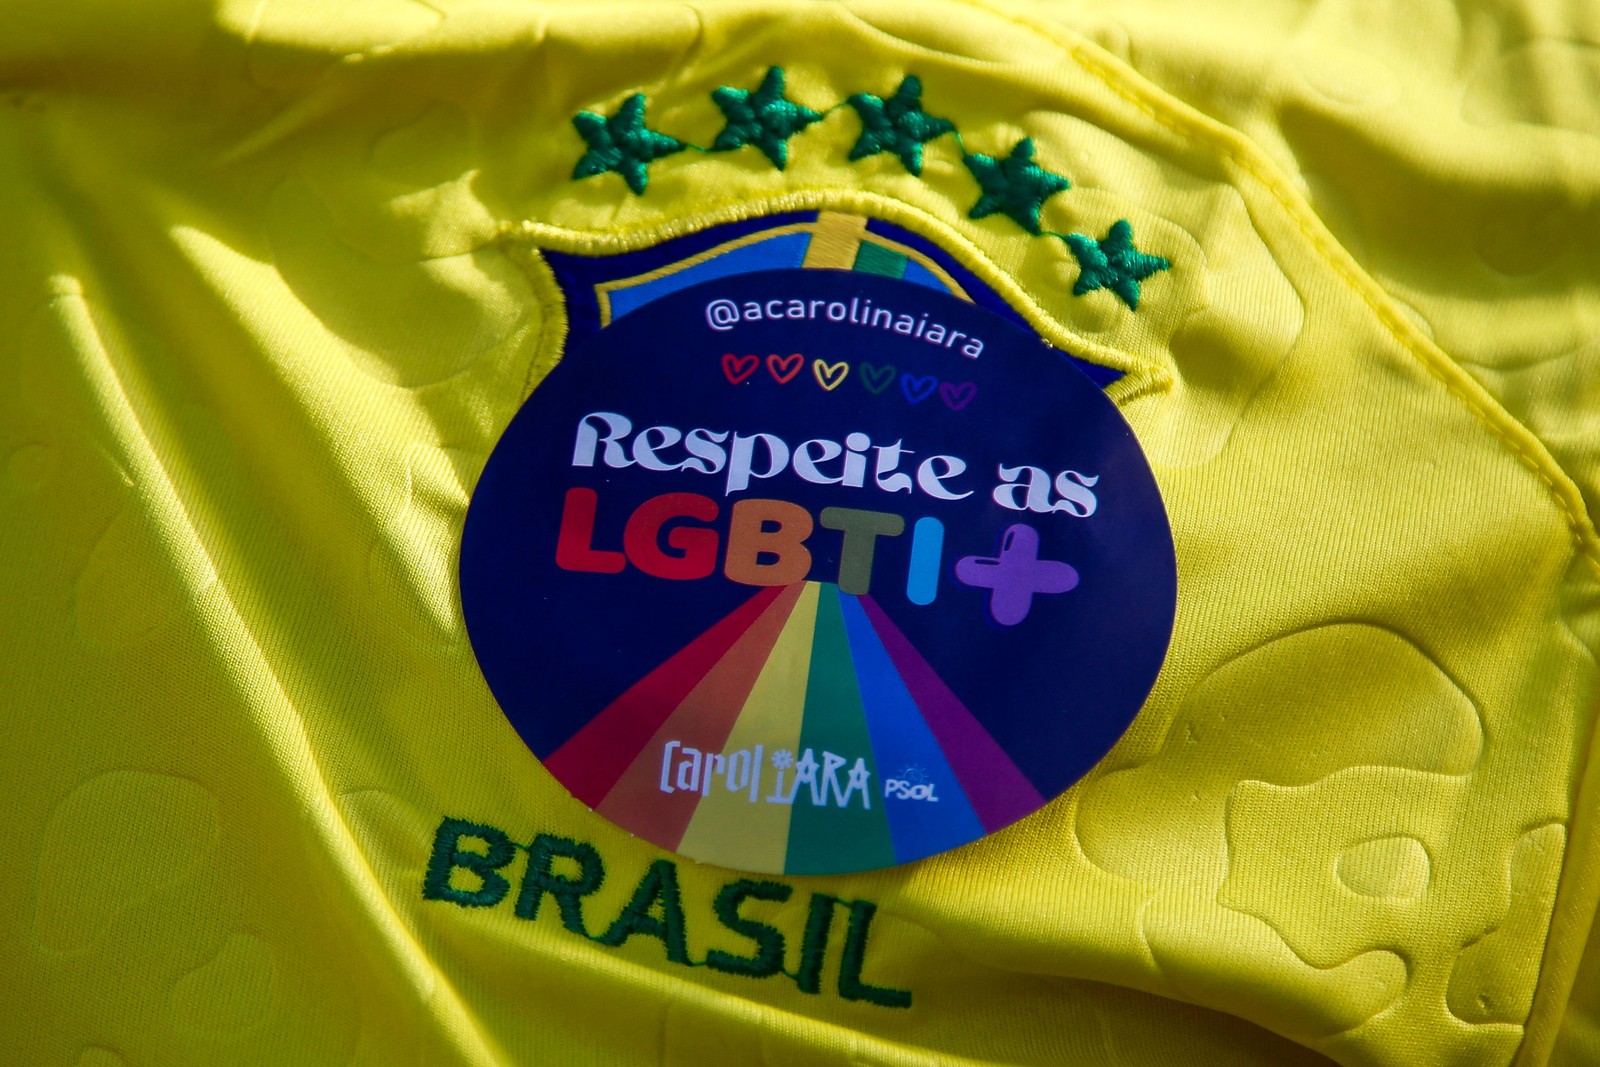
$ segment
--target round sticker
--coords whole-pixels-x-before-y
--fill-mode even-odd
[[[822,875],[909,862],[974,840],[1030,814],[1080,778],[1124,732],[1152,687],[1170,639],[1177,587],[1172,538],[1159,492],[1136,439],[1107,396],[1061,353],[1003,317],[933,289],[863,272],[781,269],[711,280],[666,294],[576,343],[517,413],[489,460],[468,509],[460,567],[465,622],[480,666],[501,708],[532,751],[575,797],[637,836],[697,860],[759,872]]]

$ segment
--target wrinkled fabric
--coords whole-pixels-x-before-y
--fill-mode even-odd
[[[0,19],[0,635],[0,756],[5,772],[0,1062],[24,1064],[1113,1064],[1572,1065],[1600,1063],[1600,949],[1586,950],[1600,887],[1591,760],[1600,630],[1600,547],[1590,515],[1599,489],[1600,12],[1575,4],[1217,3],[514,3],[466,0],[104,5],[12,1]],[[716,223],[801,208],[875,216],[921,234],[959,259],[1055,345],[1124,375],[1110,390],[1150,458],[1171,519],[1180,575],[1176,631],[1157,687],[1121,742],[1084,780],[1032,817],[952,853],[866,875],[777,879],[793,893],[758,913],[787,940],[786,972],[758,979],[702,966],[711,951],[751,952],[713,903],[742,873],[677,860],[688,967],[649,935],[611,946],[575,935],[552,897],[530,918],[517,905],[538,834],[592,847],[608,877],[581,905],[589,932],[605,928],[666,856],[571,799],[517,738],[482,681],[461,618],[455,562],[471,490],[496,439],[560,352],[567,319],[541,250],[597,255],[637,249]],[[1171,267],[1144,280],[1137,309],[1106,288],[1076,294],[1073,246],[970,211],[980,192],[951,137],[924,144],[920,175],[889,154],[849,159],[862,127],[850,94],[890,95],[908,74],[969,150],[1001,158],[1022,136],[1072,186],[1043,205],[1044,229],[1100,237],[1118,219]],[[793,136],[783,169],[755,150],[663,155],[637,193],[618,173],[573,175],[586,146],[571,120],[644,94],[651,128],[708,147],[723,125],[712,92],[755,85],[781,65],[790,98],[825,116]],[[501,903],[469,908],[424,892],[452,819],[519,843]],[[872,904],[860,978],[911,994],[906,1008],[846,996],[848,902]],[[817,894],[840,900],[816,992],[792,978]],[[465,859],[454,886],[489,886]]]

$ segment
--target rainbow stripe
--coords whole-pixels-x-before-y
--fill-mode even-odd
[[[545,761],[572,793],[631,833],[699,860],[752,871],[789,874],[834,873],[905,863],[973,840],[1036,810],[1045,800],[871,597],[847,595],[830,583],[807,582],[762,590],[630,687]]]

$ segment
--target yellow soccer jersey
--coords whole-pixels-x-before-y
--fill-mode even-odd
[[[1013,2],[286,0],[77,5],[13,0],[0,17],[0,609],[3,764],[0,1063],[26,1065],[1148,1064],[1468,1067],[1600,1064],[1600,958],[1588,947],[1600,886],[1592,748],[1600,629],[1600,348],[1600,15],[1546,4]],[[1099,615],[1009,660],[1023,629],[1092,601]],[[679,422],[602,402],[635,367],[630,404],[682,403]],[[1082,438],[1122,457],[1091,468],[1045,446]],[[1094,695],[1043,727],[1052,678]],[[798,418],[833,403],[858,414],[811,433]],[[570,417],[523,468],[504,459],[554,423]],[[1055,530],[1108,530],[1068,560]],[[555,585],[519,578],[523,545]],[[810,347],[852,329],[859,348]]]

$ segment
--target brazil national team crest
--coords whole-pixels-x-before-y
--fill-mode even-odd
[[[993,292],[925,239],[877,221],[812,211],[736,224],[616,257],[547,256],[567,297],[571,325],[565,355],[517,414],[491,455],[468,509],[459,571],[470,641],[495,698],[530,749],[575,797],[635,835],[694,859],[749,871],[792,874],[844,873],[909,862],[965,844],[1034,812],[1098,762],[1130,724],[1155,681],[1172,629],[1177,580],[1170,529],[1156,484],[1133,434],[1101,389],[1116,375],[1045,345]]]

